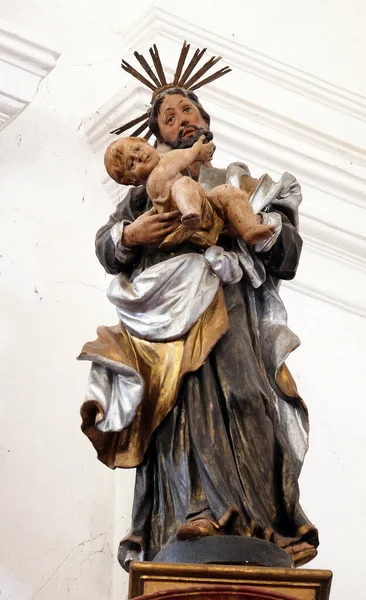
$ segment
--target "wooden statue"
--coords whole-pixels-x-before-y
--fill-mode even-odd
[[[115,132],[119,134],[142,121],[131,137],[156,135],[157,153],[146,144],[155,167],[146,169],[128,194],[96,236],[96,253],[106,272],[116,275],[107,294],[116,305],[120,321],[116,327],[99,327],[97,340],[84,345],[80,358],[92,362],[87,394],[82,409],[82,429],[96,447],[99,459],[111,468],[137,468],[131,533],[120,544],[119,559],[126,566],[133,560],[152,560],[168,545],[191,539],[230,536],[266,540],[285,550],[297,565],[306,563],[317,554],[318,533],[300,507],[298,480],[307,446],[308,414],[284,360],[300,344],[296,335],[288,328],[285,308],[278,294],[279,282],[295,277],[302,245],[298,230],[297,208],[301,201],[301,189],[295,178],[286,172],[277,184],[267,175],[255,180],[244,163],[233,163],[221,170],[212,166],[200,139],[211,140],[210,119],[193,90],[228,72],[228,67],[208,77],[203,76],[220,58],[213,58],[195,71],[204,51],[198,49],[185,67],[189,46],[184,43],[173,82],[167,83],[156,47],[150,50],[156,72],[141,54],[134,54],[146,73],[146,77],[124,62],[121,66],[153,90],[151,110]],[[213,200],[220,185],[249,200],[267,234],[253,245],[227,209]],[[219,229],[216,239],[200,244],[190,238],[203,230],[205,207],[210,197],[217,211],[234,226]],[[163,165],[162,150],[176,150],[189,157],[159,179],[154,177],[155,169]],[[171,188],[182,186],[184,181],[203,201],[185,212],[184,203]],[[155,210],[158,200],[167,196],[172,198]],[[114,178],[131,177],[131,162],[128,170]],[[177,241],[178,228],[190,232]]]

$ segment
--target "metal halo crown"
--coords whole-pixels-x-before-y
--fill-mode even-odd
[[[204,78],[204,76],[222,57],[213,57],[210,59],[192,75],[193,71],[203,56],[207,49],[197,49],[185,68],[186,59],[191,46],[184,40],[174,77],[173,82],[167,84],[166,77],[161,62],[158,50],[155,44],[149,50],[156,72],[156,74],[142,55],[135,51],[134,55],[146,73],[150,78],[150,80],[123,59],[120,67],[137,79],[147,87],[153,91],[151,105],[158,95],[168,89],[178,87],[187,90],[193,91],[221,77],[232,70],[228,67],[225,67]],[[147,112],[110,132],[110,133],[119,135],[134,126],[142,122],[136,130],[131,133],[131,136],[138,136],[145,132],[144,138],[149,139],[152,133],[149,127],[149,121],[150,109]]]

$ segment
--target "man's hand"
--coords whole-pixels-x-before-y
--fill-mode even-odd
[[[205,136],[201,136],[199,140],[195,143],[193,147],[197,150],[196,160],[203,163],[207,162],[211,160],[213,155],[216,148],[212,140],[207,143],[204,143],[205,139]]]
[[[123,233],[122,244],[127,247],[131,247],[141,245],[159,245],[169,233],[175,230],[179,225],[181,221],[180,214],[178,210],[161,214],[157,213],[155,208],[153,208],[138,217],[134,222],[125,226]]]

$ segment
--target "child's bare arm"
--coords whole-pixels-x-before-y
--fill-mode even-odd
[[[206,162],[211,158],[215,148],[214,144],[211,142],[204,144],[204,136],[200,136],[202,137],[190,148],[171,151],[162,156],[158,164],[154,169],[149,178],[149,186],[158,190],[160,194],[165,195],[182,171],[190,166],[193,162],[198,161]]]

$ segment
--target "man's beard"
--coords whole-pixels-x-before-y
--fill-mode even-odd
[[[213,135],[211,131],[207,129],[203,128],[199,128],[190,124],[189,129],[195,129],[195,133],[187,137],[183,137],[184,128],[180,131],[177,138],[174,142],[170,142],[169,145],[172,149],[183,149],[192,147],[196,141],[198,141],[203,134],[205,137],[205,143],[213,139]]]

